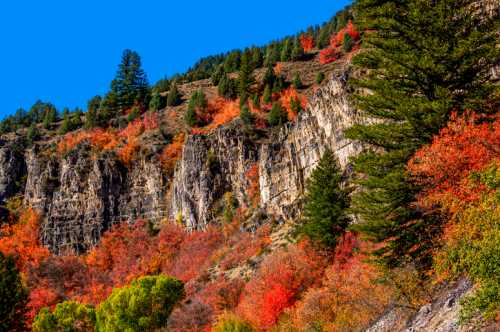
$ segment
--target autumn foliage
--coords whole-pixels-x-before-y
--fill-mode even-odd
[[[304,34],[302,34],[299,38],[301,45],[305,53],[306,52],[310,52],[314,47],[314,39],[312,36]]]
[[[171,143],[164,148],[161,154],[160,159],[162,163],[163,167],[167,173],[172,174],[175,167],[175,165],[182,155],[182,149],[184,145],[185,139],[185,135],[182,133],[178,133],[173,139]]]
[[[493,162],[500,163],[500,120],[483,117],[471,112],[467,112],[462,115],[452,114],[451,119],[447,126],[440,131],[431,144],[418,151],[408,164],[408,168],[418,181],[427,188],[422,194],[420,200],[421,204],[428,206],[434,204],[460,200],[460,204],[479,199],[481,193],[485,188],[479,184],[473,184],[469,175],[482,170]]]
[[[347,25],[336,33],[331,36],[330,41],[330,46],[324,50],[320,51],[319,60],[321,64],[327,64],[333,62],[337,60],[342,56],[342,52],[340,48],[343,44],[345,35],[348,34],[354,42],[358,42],[360,38],[360,34],[357,30],[352,21],[349,21]]]
[[[301,109],[305,109],[307,105],[307,98],[297,92],[297,90],[293,87],[289,87],[281,92],[280,97],[280,101],[283,108],[287,111],[288,115],[288,119],[291,121],[296,121],[298,113],[297,112],[297,106],[294,107],[294,101],[298,106],[299,104]]]

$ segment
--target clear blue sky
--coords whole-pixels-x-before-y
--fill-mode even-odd
[[[109,0],[13,0],[0,2],[0,61],[2,68],[0,79],[0,119],[21,107],[28,109],[38,99],[52,102],[60,109],[65,106],[85,108],[86,101],[95,95],[105,93],[115,73],[123,49],[129,48],[135,50],[141,55],[144,68],[151,83],[165,76],[184,71],[201,57],[255,44],[259,44],[297,32],[310,25],[324,22],[351,1],[344,0],[300,0],[209,1]]]

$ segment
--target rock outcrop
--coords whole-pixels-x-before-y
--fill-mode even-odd
[[[171,217],[181,216],[189,229],[203,229],[212,218],[214,206],[222,197],[225,192],[231,192],[241,205],[245,203],[248,180],[244,174],[257,162],[259,171],[260,203],[267,212],[279,218],[290,218],[296,216],[299,210],[297,207],[304,192],[306,179],[317,164],[324,150],[328,148],[334,152],[343,168],[347,168],[350,157],[361,151],[361,145],[344,138],[343,130],[364,119],[350,106],[347,98],[345,70],[341,70],[326,85],[317,91],[306,110],[301,113],[296,122],[289,124],[261,139],[252,139],[237,123],[220,128],[210,135],[189,137],[183,151],[183,155],[174,174]]]

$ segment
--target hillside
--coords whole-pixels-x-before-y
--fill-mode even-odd
[[[0,330],[25,331],[432,331],[494,331],[499,329],[498,254],[499,229],[498,188],[499,136],[500,7],[491,1],[408,1],[397,6],[391,1],[362,0],[335,15],[330,22],[268,45],[202,59],[187,72],[148,86],[137,53],[127,50],[108,94],[90,99],[88,110],[58,113],[50,103],[38,102],[30,111],[2,121],[0,144],[0,294],[13,302],[0,305]]]

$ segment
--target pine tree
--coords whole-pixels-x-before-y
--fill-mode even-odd
[[[291,59],[294,61],[297,61],[302,59],[304,55],[304,51],[300,42],[299,38],[296,38],[294,42],[292,51],[291,55]]]
[[[45,129],[50,129],[51,125],[57,120],[57,111],[55,107],[51,104],[46,104],[45,108],[44,113],[43,125]]]
[[[344,34],[344,35],[342,47],[344,52],[347,53],[351,51],[354,45],[354,42],[351,36],[347,33]]]
[[[240,117],[244,124],[246,125],[250,125],[252,124],[254,119],[253,115],[250,111],[249,107],[247,105],[243,105],[241,108],[240,113]]]
[[[280,56],[280,61],[285,62],[290,61],[292,52],[292,42],[290,38],[287,38],[283,43],[283,45]]]
[[[82,117],[83,113],[81,109],[80,108],[76,108],[72,114],[71,117],[71,119],[73,130],[76,129],[80,128],[83,125],[81,117]]]
[[[320,160],[318,165],[313,171],[307,181],[306,194],[304,209],[304,219],[302,223],[299,227],[299,232],[306,235],[315,242],[327,247],[334,247],[339,236],[343,234],[349,223],[346,211],[349,205],[348,200],[348,191],[342,188],[342,173],[337,161],[330,150],[326,150]]]
[[[159,93],[155,92],[157,93],[153,93],[152,97],[149,104],[149,109],[156,112],[163,108],[165,106],[165,102],[163,97]]]
[[[65,134],[72,130],[73,130],[72,125],[72,123],[70,117],[70,113],[68,108],[65,108],[63,111],[63,121],[58,131],[59,134]]]
[[[255,47],[253,48],[252,49],[252,65],[254,69],[262,67],[264,60],[261,48]]]
[[[295,89],[301,89],[303,88],[303,84],[300,77],[299,72],[295,73],[292,84]]]
[[[127,108],[133,105],[135,101],[142,102],[145,97],[146,97],[148,88],[148,82],[147,77],[141,66],[141,58],[137,52],[128,49],[123,52],[121,62],[115,78],[111,84],[111,91],[116,95],[118,106],[122,108]]]
[[[230,78],[225,74],[224,75],[221,80],[218,87],[218,94],[222,97],[226,99],[231,100],[236,99],[237,95],[237,84],[235,80]]]
[[[358,182],[363,189],[353,197],[354,210],[363,220],[356,227],[372,240],[385,245],[376,252],[382,264],[391,268],[412,260],[419,267],[426,267],[429,263],[430,252],[438,242],[435,237],[441,230],[440,219],[430,211],[424,211],[414,203],[420,188],[406,175],[406,163],[419,147],[429,142],[446,122],[451,111],[469,108],[485,111],[498,109],[498,99],[493,98],[495,87],[487,81],[492,66],[500,63],[500,50],[496,46],[498,39],[495,34],[499,27],[498,18],[476,17],[470,13],[473,0],[400,1],[359,0],[357,6],[358,18],[363,24],[363,29],[372,29],[373,33],[365,35],[364,44],[367,50],[355,57],[354,64],[357,69],[369,70],[367,76],[359,79],[351,78],[350,83],[355,89],[355,105],[368,115],[385,121],[355,126],[345,133],[350,138],[359,140],[379,149],[360,154],[355,160],[354,169],[360,175]],[[364,89],[372,90],[370,94],[362,93]]]
[[[27,134],[27,140],[29,144],[31,144],[40,138],[40,133],[35,123],[32,123],[28,129]]]
[[[252,70],[249,56],[246,51],[241,58],[241,63],[238,80],[238,90],[240,97],[244,97],[248,98],[250,91],[251,85],[254,83],[254,79],[252,75]]]
[[[180,104],[182,100],[181,101],[181,96],[178,90],[177,83],[175,80],[171,85],[170,88],[167,98],[167,106],[176,106]]]
[[[316,80],[315,78],[316,84],[321,84],[323,81],[325,77],[324,73],[322,72],[318,72],[317,76],[316,74]]]
[[[221,80],[225,74],[223,65],[219,65],[212,75],[211,76],[211,81],[214,86],[218,86],[219,85]]]
[[[25,316],[27,309],[28,296],[27,291],[24,287],[19,273],[12,258],[4,256],[4,254],[0,252],[0,331],[12,331],[17,332],[25,331]]]
[[[188,126],[193,127],[200,124],[198,118],[198,114],[203,114],[206,110],[208,103],[205,95],[202,90],[198,90],[193,93],[190,99],[187,110],[185,116],[185,121]]]
[[[272,100],[272,94],[271,89],[269,85],[266,85],[264,90],[263,97],[263,102],[266,104],[270,103]]]
[[[88,101],[87,106],[87,111],[85,115],[85,128],[88,129],[94,128],[98,123],[98,111],[100,107],[102,100],[101,96],[96,96],[94,97]]]
[[[275,102],[272,107],[268,115],[268,122],[270,126],[279,126],[287,122],[288,120],[288,116],[286,112],[283,108],[280,103],[276,102]]]

